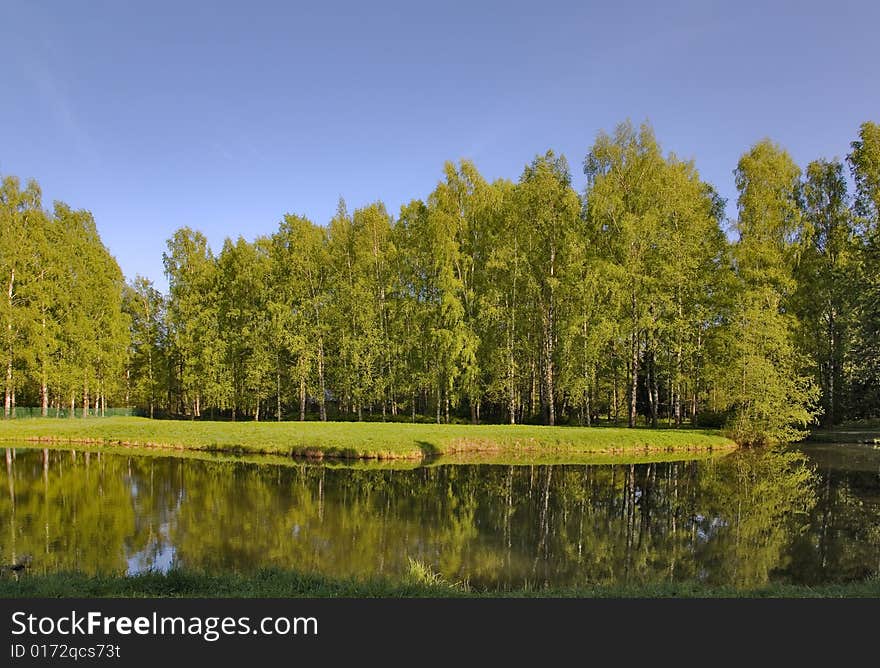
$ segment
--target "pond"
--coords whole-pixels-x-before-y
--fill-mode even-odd
[[[549,465],[430,464],[401,470],[284,462],[265,463],[120,453],[19,447],[6,450],[6,489],[0,496],[0,557],[5,565],[29,555],[34,572],[134,573],[180,567],[217,572],[276,567],[336,576],[405,576],[416,562],[449,580],[478,586],[558,586],[695,580],[741,587],[759,586],[772,581],[814,584],[860,579],[880,572],[880,449],[837,445],[739,452],[704,460],[631,464]]]

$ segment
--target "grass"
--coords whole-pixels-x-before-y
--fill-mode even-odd
[[[730,450],[714,450],[651,452],[637,451],[623,455],[591,454],[538,453],[525,451],[503,454],[488,452],[465,452],[427,457],[423,459],[336,458],[332,457],[307,461],[301,458],[274,454],[238,454],[230,452],[175,448],[162,446],[128,446],[87,443],[75,445],[76,451],[140,457],[170,457],[211,462],[243,463],[264,466],[285,466],[320,465],[325,467],[364,470],[412,470],[417,468],[450,465],[501,465],[505,466],[542,465],[568,465],[635,464],[702,460],[727,454]],[[67,450],[72,447],[72,443],[58,441],[28,442],[6,441],[17,449],[38,449]]]
[[[542,458],[561,462],[564,458],[591,455],[618,457],[645,455],[652,453],[697,453],[736,448],[733,441],[712,430],[639,429],[494,425],[445,425],[429,424],[326,422],[221,422],[153,420],[135,417],[109,417],[105,418],[71,419],[30,418],[0,421],[0,441],[92,444],[107,446],[155,447],[188,450],[317,458],[418,460],[442,455],[455,456],[479,454],[500,459]]]
[[[863,420],[848,422],[828,428],[815,429],[810,435],[808,440],[816,442],[829,443],[843,443],[880,445],[880,417],[875,419]]]
[[[74,573],[43,575],[25,574],[17,580],[8,576],[0,579],[0,598],[138,598],[142,597],[229,598],[415,598],[419,597],[522,598],[831,598],[880,597],[880,579],[816,586],[777,584],[743,589],[692,582],[607,586],[591,585],[563,588],[529,587],[477,590],[465,584],[448,582],[419,563],[411,564],[410,575],[399,581],[377,578],[364,580],[331,578],[288,571],[266,570],[250,574],[205,574],[171,571],[167,574],[151,573],[134,576],[111,575],[91,576]]]

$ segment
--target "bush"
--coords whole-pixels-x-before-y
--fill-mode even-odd
[[[723,411],[715,411],[705,410],[697,413],[693,426],[703,428],[710,428],[719,429],[725,426],[731,418],[731,411],[727,410]]]

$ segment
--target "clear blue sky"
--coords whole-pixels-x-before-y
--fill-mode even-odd
[[[715,184],[734,212],[733,169],[740,154],[765,135],[784,145],[802,166],[816,157],[844,156],[862,121],[880,121],[880,2],[711,2],[430,2],[240,2],[232,3],[3,0],[0,9],[0,173],[38,179],[47,205],[56,199],[93,211],[102,237],[129,278],[140,272],[165,289],[161,256],[172,230],[187,225],[204,231],[217,251],[226,236],[271,234],[284,212],[300,213],[326,225],[341,194],[351,209],[381,198],[395,216],[401,204],[431,192],[447,159],[472,158],[486,178],[518,178],[526,161],[550,147],[567,155],[578,189],[583,189],[582,161],[597,132],[626,118],[651,121],[664,148],[695,160],[704,178]]]

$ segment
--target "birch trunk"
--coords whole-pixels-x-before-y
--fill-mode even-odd
[[[13,328],[12,324],[13,302],[15,275],[15,269],[13,266],[11,273],[8,289],[8,294],[9,320],[7,324],[7,332],[9,339],[9,345],[6,372],[4,409],[4,415],[8,420],[12,415],[13,375],[13,358],[14,350],[12,340]]]
[[[631,338],[630,377],[630,387],[628,426],[633,429],[636,425],[637,411],[637,393],[639,365],[639,340],[638,333],[634,332]]]

